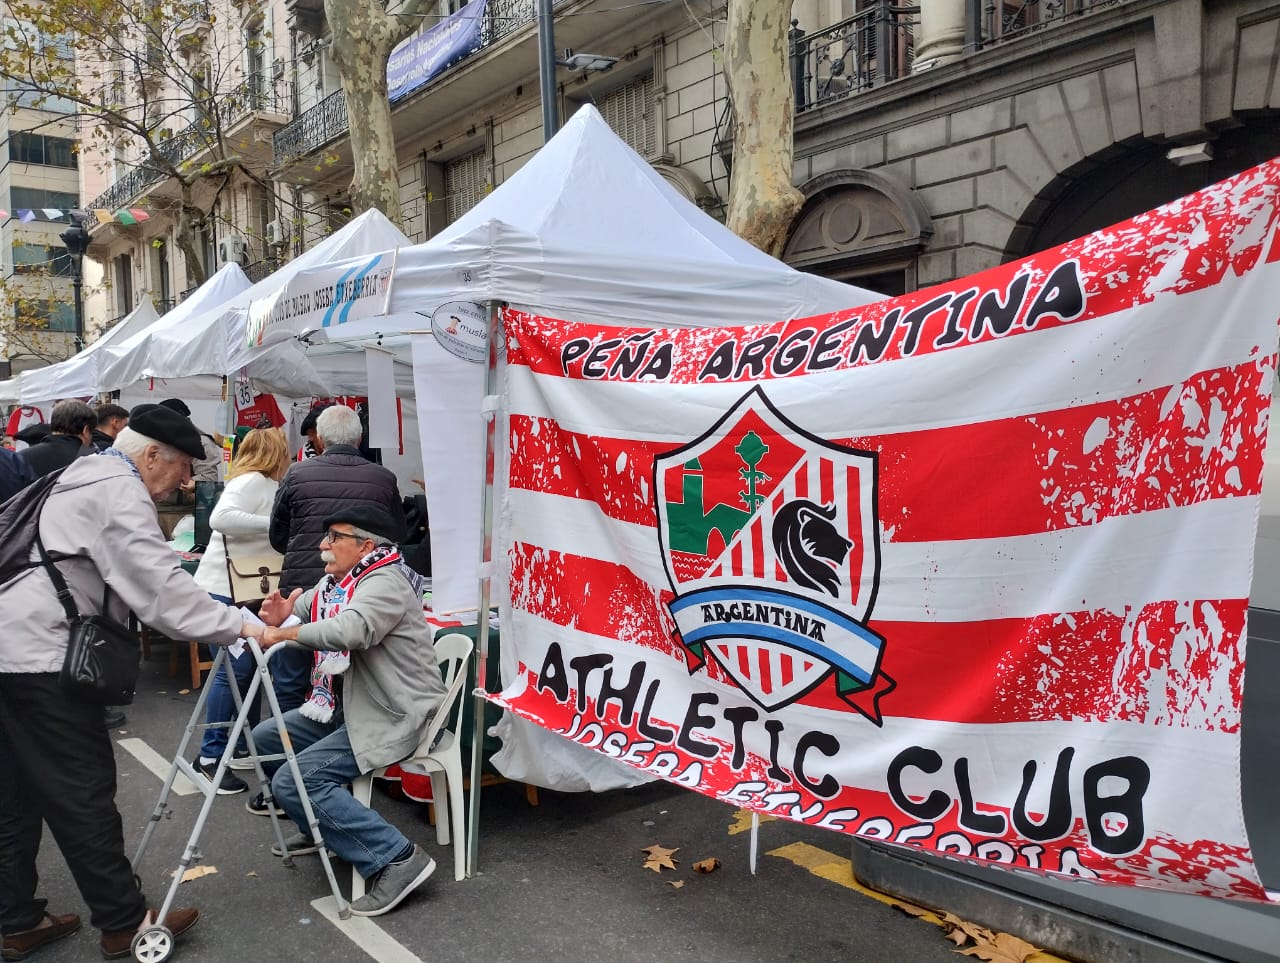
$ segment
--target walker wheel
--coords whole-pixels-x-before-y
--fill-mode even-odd
[[[175,941],[172,932],[163,925],[153,925],[136,934],[131,945],[132,954],[137,963],[163,963],[172,955]]]

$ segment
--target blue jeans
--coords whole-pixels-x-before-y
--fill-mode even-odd
[[[274,689],[282,712],[288,712],[299,707],[305,701],[310,692],[311,674],[314,663],[314,653],[309,650],[286,647],[283,651],[273,654],[270,663]]]
[[[231,722],[236,718],[235,704],[226,672],[223,668],[209,679],[209,693],[206,703],[206,723]],[[202,758],[219,759],[226,749],[230,728],[218,727],[205,729],[202,739],[200,753]],[[255,661],[247,646],[240,656],[229,659],[241,697],[245,695],[256,668]],[[256,726],[260,717],[259,703],[255,700],[248,717],[248,724]],[[215,601],[230,604],[232,599],[213,593],[209,593]],[[244,750],[247,744],[242,733],[238,748]]]
[[[341,712],[336,713],[333,722],[323,723],[307,718],[297,709],[285,712],[284,718],[307,794],[326,843],[338,857],[349,863],[366,879],[373,877],[409,846],[411,841],[375,811],[357,802],[348,787],[361,773],[353,753]],[[302,831],[303,835],[308,835],[307,822],[293,774],[284,759],[262,764],[271,779],[271,789],[276,802]],[[254,744],[259,754],[266,755],[282,752],[282,743],[273,720],[267,719],[253,729]]]

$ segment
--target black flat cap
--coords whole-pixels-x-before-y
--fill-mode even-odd
[[[189,419],[167,406],[156,404],[142,404],[130,410],[128,427],[147,438],[170,445],[182,452],[198,459],[204,457],[204,449],[199,432]]]
[[[190,417],[190,409],[188,405],[180,399],[174,398],[170,398],[159,402],[159,405],[176,412],[185,417]]]
[[[352,505],[333,513],[324,519],[323,525],[326,530],[333,524],[349,524],[397,543],[403,539],[402,526],[384,509],[375,506],[361,505]]]

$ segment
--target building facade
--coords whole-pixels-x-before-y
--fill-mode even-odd
[[[791,36],[791,92],[796,106],[794,182],[807,198],[782,256],[794,266],[891,294],[953,279],[1105,226],[1280,153],[1279,8],[1265,0],[1067,0],[1058,3],[939,0],[911,7],[878,0],[795,0]],[[720,62],[725,20],[723,0],[631,5],[602,0],[563,0],[555,4],[555,48],[617,58],[608,70],[580,69],[589,58],[566,55],[555,79],[559,115],[593,102],[620,135],[689,199],[714,216],[723,217],[732,165],[732,123]],[[239,81],[266,84],[274,111],[245,111],[270,184],[232,183],[212,202],[205,249],[211,269],[227,256],[267,269],[349,218],[350,129],[320,0],[291,0],[257,9],[251,0],[218,0],[230,8],[215,21],[259,25],[268,51],[255,62],[244,55]],[[485,4],[471,51],[443,66],[423,63],[418,82],[392,96],[404,231],[418,242],[432,236],[512,175],[543,143],[534,0],[470,0]],[[145,291],[163,307],[186,289],[187,280],[173,259],[163,183],[144,184],[137,164],[122,163],[90,206],[148,205],[161,214],[140,227],[100,229],[91,252],[105,264],[113,300],[99,309],[119,314]],[[463,7],[459,0],[442,0],[424,16],[424,34]],[[202,39],[203,48],[245,46],[214,27]],[[247,102],[230,97],[233,112]]]
[[[256,281],[280,265],[284,251],[269,230],[275,212],[271,134],[295,113],[288,76],[289,51],[282,7],[246,0],[220,0],[216,3],[177,3],[154,31],[143,21],[130,54],[101,65],[103,103],[119,104],[131,123],[113,127],[97,118],[86,119],[97,135],[85,141],[84,190],[87,210],[141,210],[145,216],[91,220],[90,257],[97,263],[102,284],[86,308],[99,328],[109,327],[148,297],[162,315],[226,262],[237,263]]]
[[[76,125],[67,117],[70,105],[51,98],[40,98],[10,82],[0,92],[5,107],[0,112],[0,203],[8,215],[0,221],[0,337],[0,355],[9,371],[3,378],[68,357],[74,349],[76,331],[72,292],[73,261],[58,235],[69,226],[67,211],[81,207]]]

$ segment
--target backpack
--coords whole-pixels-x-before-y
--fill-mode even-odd
[[[60,469],[37,479],[0,505],[0,587],[29,569],[43,564],[39,559],[31,561],[31,553],[35,544],[41,512],[46,501],[65,469]]]

